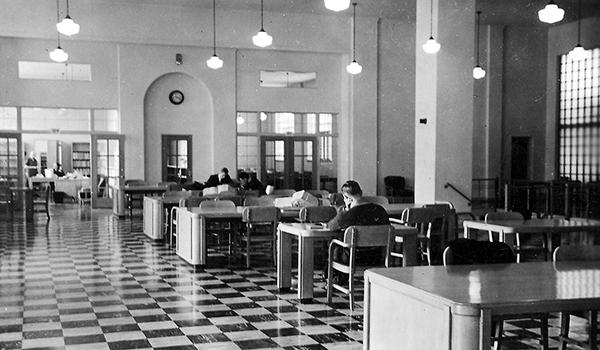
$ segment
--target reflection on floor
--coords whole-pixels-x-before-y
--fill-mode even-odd
[[[92,210],[68,204],[52,206],[52,218],[48,224],[43,216],[38,216],[33,224],[24,225],[18,215],[12,220],[2,216],[0,222],[0,349],[40,348],[65,349],[128,349],[132,348],[191,349],[360,349],[362,345],[362,301],[356,311],[350,312],[346,298],[338,297],[332,305],[325,304],[324,282],[318,277],[314,303],[300,305],[294,293],[279,294],[276,287],[275,269],[271,267],[248,269],[227,265],[227,260],[214,255],[210,266],[203,269],[194,269],[178,258],[166,244],[149,240],[142,232],[141,217],[118,220],[107,210]],[[510,322],[505,326],[508,339],[503,349],[537,349],[536,339],[531,339],[532,332],[536,332],[536,324],[528,320]],[[556,348],[558,318],[551,318],[551,347]],[[578,318],[572,324],[575,331],[585,334],[585,322]]]

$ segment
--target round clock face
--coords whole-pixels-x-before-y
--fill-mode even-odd
[[[176,105],[178,105],[182,103],[184,99],[184,96],[182,92],[178,90],[174,90],[169,94],[169,98],[170,102]]]

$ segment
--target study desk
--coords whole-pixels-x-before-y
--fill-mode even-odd
[[[551,262],[533,262],[517,264],[465,265],[447,266],[423,266],[383,269],[372,269],[365,272],[364,320],[363,349],[389,349],[459,350],[490,349],[491,325],[492,316],[581,310],[600,309],[600,265],[596,262],[562,262],[556,265]],[[422,336],[425,330],[428,336]]]
[[[50,183],[54,184],[54,192],[63,192],[73,199],[78,198],[78,194],[79,190],[83,187],[90,187],[91,185],[90,178],[85,177],[83,178],[48,177],[50,178],[34,176],[28,179],[31,188],[34,184],[41,183]]]
[[[342,233],[339,231],[332,231],[322,228],[322,226],[308,223],[279,223],[277,233],[277,280],[278,288],[284,290],[291,288],[292,252],[292,242],[295,237],[298,241],[298,298],[301,300],[309,300],[313,298],[314,266],[314,242],[320,240],[329,240],[337,237]],[[416,240],[417,232],[416,228],[401,226],[394,226],[394,235],[399,236],[403,236],[403,251],[405,255],[403,263],[408,266],[416,264]]]
[[[177,215],[177,230],[176,251],[177,255],[189,263],[195,265],[202,265],[206,264],[207,253],[206,240],[206,231],[205,229],[207,221],[215,220],[228,221],[241,221],[244,206],[238,206],[234,208],[208,208],[194,207],[178,208]],[[295,211],[282,210],[282,217],[294,217],[298,215]]]
[[[588,232],[595,234],[600,234],[600,220],[577,218],[572,218],[568,220],[560,218],[552,218],[550,219],[510,220],[492,220],[488,222],[480,221],[467,220],[463,222],[464,234],[464,238],[470,238],[470,233],[472,229],[482,230],[487,231],[498,232],[500,241],[505,242],[507,234],[511,234],[518,233],[523,235],[525,234],[548,233],[548,239],[547,246],[551,253],[553,251],[551,235],[555,233]]]

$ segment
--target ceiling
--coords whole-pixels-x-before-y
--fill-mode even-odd
[[[530,25],[547,25],[537,20],[537,11],[541,9],[547,4],[549,0],[476,0],[476,9],[482,11],[481,20],[482,24]],[[367,16],[407,20],[414,17],[414,1],[427,1],[425,0],[357,0],[358,4],[357,11],[357,16]],[[264,0],[264,8],[266,12],[333,14],[335,13],[324,8],[323,0]],[[150,4],[165,5],[191,6],[205,8],[212,8],[212,1],[208,0],[98,0],[112,3],[116,2],[133,3],[137,2]],[[217,9],[248,10],[257,10],[260,6],[259,0],[217,0]],[[564,22],[577,20],[577,0],[555,0],[558,5],[566,11]],[[582,6],[582,17],[600,17],[600,0],[581,0]],[[350,9],[343,12],[350,16]]]

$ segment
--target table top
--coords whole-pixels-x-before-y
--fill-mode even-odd
[[[322,224],[308,223],[280,223],[278,226],[278,230],[300,237],[330,237],[339,235],[341,231],[340,230],[334,231],[324,229]],[[399,236],[414,235],[418,235],[418,231],[415,227],[399,226],[394,226],[394,234]]]
[[[501,231],[507,233],[520,232],[518,233],[533,232],[560,232],[569,231],[574,229],[583,231],[592,230],[590,231],[600,230],[600,220],[587,219],[581,218],[572,218],[568,220],[560,218],[555,218],[551,219],[512,220],[491,220],[487,222],[479,221],[467,220],[463,222],[463,226],[467,228],[496,231]]]
[[[494,313],[539,312],[566,311],[600,306],[600,262],[536,262],[512,264],[464,265],[446,266],[420,266],[383,269],[379,268],[366,271],[369,278],[389,287],[417,297],[432,297],[453,307],[479,309],[483,308],[494,309]]]

